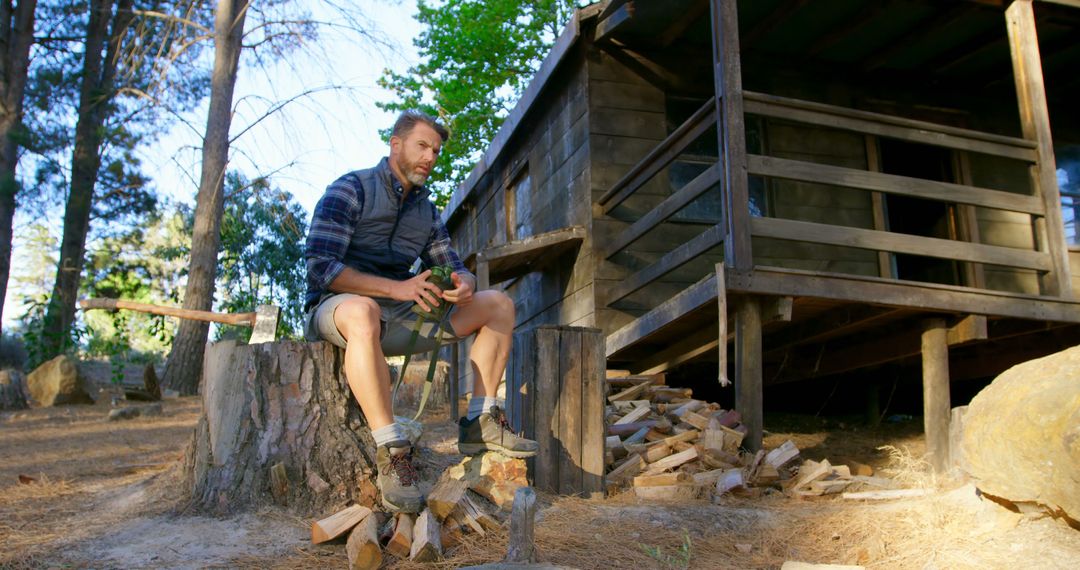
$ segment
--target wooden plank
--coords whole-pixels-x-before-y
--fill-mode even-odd
[[[633,1],[628,1],[613,11],[607,16],[603,18],[597,23],[594,36],[594,42],[598,43],[608,39],[633,18],[635,11]]]
[[[779,97],[758,93],[746,92],[745,113],[871,135],[888,137],[906,141],[1005,157],[1033,163],[1036,157],[1031,145],[1020,139],[962,129],[852,109]]]
[[[969,204],[991,208],[1027,213],[1042,216],[1045,206],[1035,197],[944,182],[926,180],[794,160],[756,155],[752,155],[748,157],[748,172],[756,175],[847,187],[946,202]]]
[[[981,242],[977,212],[977,208],[971,205],[961,204],[956,206],[957,237],[964,241],[975,243]],[[963,285],[979,288],[985,288],[985,272],[982,264],[966,263],[961,266],[963,273]],[[954,163],[958,176],[958,182],[967,185],[971,185],[972,179],[969,154],[965,152],[955,153]]]
[[[770,334],[769,339],[769,352],[773,352],[797,345],[823,341],[828,339],[846,335],[867,327],[872,323],[896,315],[897,309],[865,305],[844,306],[816,315],[813,319],[801,321],[795,325]]]
[[[558,492],[560,456],[560,445],[559,438],[561,417],[559,391],[560,360],[559,355],[559,332],[557,328],[547,327],[539,327],[534,330],[537,348],[535,365],[536,371],[536,398],[534,402],[536,425],[536,438],[540,447],[535,462],[534,481],[537,488],[545,491]]]
[[[880,231],[888,231],[888,226],[884,195],[879,192],[871,192],[871,198],[873,221],[873,229]],[[881,172],[880,148],[876,137],[871,135],[864,135],[867,169],[871,172]],[[892,266],[892,257],[888,252],[878,251],[879,277],[890,278],[895,277]]]
[[[723,183],[724,203],[724,214],[727,230],[724,243],[726,266],[746,271],[753,266],[749,221],[750,217],[745,135],[742,79],[739,42],[739,26],[736,0],[710,0],[712,23],[715,103],[718,128],[718,145],[724,169]]]
[[[425,509],[418,517],[415,523],[413,531],[413,539],[410,552],[410,559],[419,562],[432,562],[439,559],[442,555],[442,542],[440,536],[440,527],[439,523],[429,510]]]
[[[346,549],[350,570],[374,570],[380,567],[382,560],[382,550],[380,546],[378,534],[378,521],[376,516],[370,515],[362,520],[351,532],[347,540]]]
[[[758,298],[751,296],[744,296],[736,300],[735,315],[735,399],[738,411],[742,416],[742,424],[748,428],[743,444],[753,452],[761,449],[763,434],[763,388],[761,315]]]
[[[1044,205],[1046,239],[1041,248],[1050,254],[1053,269],[1039,281],[1043,293],[1069,299],[1073,298],[1070,269],[1061,210],[1061,195],[1058,187],[1053,145],[1034,14],[1031,0],[1016,0],[1006,10],[1006,22],[1023,136],[1036,144],[1038,159],[1032,173],[1036,198]]]
[[[1037,296],[928,283],[904,283],[871,277],[758,266],[752,274],[731,272],[727,275],[728,293],[750,293],[764,295],[789,295],[850,301],[905,308],[933,310],[992,316],[1005,316],[1033,320],[1080,323],[1080,303]],[[620,337],[620,345],[630,335]],[[609,352],[612,345],[609,337]]]
[[[717,263],[715,267],[715,283],[718,308],[718,345],[718,383],[723,387],[729,386],[731,382],[728,376],[728,354],[727,350],[728,328],[728,313],[727,288],[724,263]]]
[[[676,248],[654,263],[624,279],[608,290],[602,302],[605,306],[610,306],[622,299],[639,290],[704,254],[709,250],[723,243],[724,235],[724,229],[721,224],[717,224]]]
[[[353,505],[328,517],[312,523],[311,530],[311,536],[312,544],[318,544],[332,540],[342,535],[351,529],[365,518],[372,515],[372,510],[361,505]]]
[[[650,354],[643,360],[629,364],[629,369],[635,373],[650,374],[662,372],[691,360],[717,348],[719,344],[716,330],[707,328],[696,332],[689,337],[683,339],[657,352]]]
[[[1043,271],[1048,271],[1052,267],[1047,253],[928,237],[777,218],[753,218],[750,226],[754,236],[794,241],[800,241],[924,256],[944,259],[975,262]]]
[[[487,283],[499,283],[535,271],[559,256],[580,246],[588,233],[582,226],[572,226],[508,242],[502,245],[482,250],[477,256],[478,267],[487,266]]]
[[[719,182],[721,172],[718,164],[713,164],[680,189],[644,215],[618,236],[601,253],[603,259],[609,259],[630,245],[693,201],[711,189]]]
[[[604,492],[604,458],[603,453],[606,428],[604,421],[604,397],[607,391],[605,375],[604,338],[601,330],[591,329],[582,329],[582,398],[581,440],[582,452],[582,494],[588,498]]]
[[[675,159],[691,143],[712,127],[715,122],[715,103],[709,100],[688,119],[633,166],[606,192],[597,200],[601,213],[606,215],[620,204]]]
[[[581,420],[583,407],[582,378],[582,335],[577,331],[559,328],[560,389],[558,393],[559,403],[559,440],[560,444],[558,489],[560,494],[568,495],[580,494],[582,489],[582,469]]]
[[[716,274],[711,274],[661,304],[649,312],[609,335],[606,340],[606,356],[610,358],[613,354],[661,329],[686,314],[716,299]]]
[[[924,429],[926,440],[927,453],[931,466],[936,473],[943,473],[948,469],[949,451],[950,391],[948,355],[947,328],[944,319],[927,319],[922,337],[923,402],[924,406]]]

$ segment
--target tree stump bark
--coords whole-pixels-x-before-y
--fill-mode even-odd
[[[192,508],[220,513],[240,510],[274,502],[285,503],[292,511],[303,514],[322,514],[350,503],[373,506],[376,499],[373,441],[357,403],[353,399],[341,367],[343,352],[330,344],[287,341],[243,346],[231,340],[208,346],[204,366],[203,413],[186,453],[184,471]]]

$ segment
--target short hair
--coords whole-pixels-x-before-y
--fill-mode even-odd
[[[437,119],[419,110],[412,109],[403,111],[396,120],[391,132],[391,136],[396,136],[400,138],[407,136],[418,122],[424,123],[434,129],[444,143],[449,139],[450,134],[447,128],[436,120]]]

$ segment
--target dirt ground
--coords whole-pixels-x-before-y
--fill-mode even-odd
[[[934,488],[927,497],[877,503],[862,503],[833,498],[796,501],[776,492],[757,498],[729,498],[716,505],[705,501],[658,505],[641,503],[629,492],[602,501],[543,496],[536,534],[542,561],[578,568],[777,568],[786,560],[840,564],[861,564],[869,568],[1076,568],[1080,563],[1080,532],[1046,516],[1015,514],[978,497],[974,488],[957,481],[934,481],[917,460],[923,451],[918,419],[872,429],[804,416],[768,416],[767,448],[791,438],[807,458],[863,462],[906,486]],[[200,412],[198,398],[167,399],[161,415],[116,422],[105,421],[111,404],[106,396],[98,404],[0,413],[0,568],[342,568],[347,566],[343,544],[309,545],[309,521],[277,509],[220,519],[178,513],[183,491],[178,485],[177,463]],[[506,532],[470,538],[439,564],[420,565],[387,557],[386,568],[452,568],[500,560],[506,551]],[[429,474],[457,461],[454,428],[443,414],[430,414],[421,457]],[[20,474],[35,480],[21,484]]]

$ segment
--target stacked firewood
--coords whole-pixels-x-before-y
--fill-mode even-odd
[[[805,497],[838,493],[854,488],[892,488],[892,480],[874,476],[869,466],[858,464],[833,466],[827,461],[800,461],[800,451],[790,440],[771,450],[749,452],[741,447],[746,430],[737,411],[721,409],[720,405],[693,398],[692,389],[663,386],[664,375],[611,378],[607,412],[607,435],[605,446],[607,471],[606,480],[609,494],[630,487],[639,498],[662,500],[690,499],[702,496],[715,499],[730,493],[757,496],[769,489],[782,490],[786,495]]]
[[[346,549],[352,569],[379,568],[384,552],[396,557],[421,562],[432,562],[440,559],[446,551],[460,544],[466,534],[473,533],[483,535],[502,526],[505,518],[504,510],[510,509],[516,489],[526,486],[524,460],[510,458],[498,453],[486,453],[464,459],[461,463],[448,469],[427,495],[425,508],[418,514],[399,513],[392,515],[373,511],[365,506],[353,505],[312,524],[312,543],[318,544],[348,535]]]

